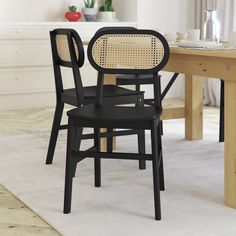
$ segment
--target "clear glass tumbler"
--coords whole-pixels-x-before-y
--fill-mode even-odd
[[[217,18],[217,14],[215,10],[205,10],[206,14],[206,20],[204,24],[203,33],[203,40],[206,41],[211,41],[219,43],[220,33],[220,24],[218,19]]]

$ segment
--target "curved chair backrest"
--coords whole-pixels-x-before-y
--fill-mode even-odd
[[[107,26],[109,27],[103,27],[98,30],[97,30],[95,34],[102,32],[104,32],[108,30],[137,30],[137,28],[128,26],[119,26],[111,27]]]
[[[88,48],[88,58],[92,66],[98,71],[104,74],[147,74],[158,73],[166,64],[169,58],[169,47],[167,42],[161,34],[155,31],[149,30],[136,30],[132,31],[128,30],[106,30],[97,33],[90,41]]]
[[[75,87],[77,99],[77,105],[83,104],[84,96],[83,86],[80,74],[80,68],[83,66],[85,58],[83,45],[80,37],[76,31],[72,29],[55,29],[52,31],[50,31],[50,36],[52,53],[53,61],[54,73],[56,90],[57,96],[57,100],[60,100],[61,93],[64,91],[63,84],[61,69],[60,66],[72,68]]]
[[[81,38],[80,37],[76,31],[72,29],[56,29],[52,31],[51,30],[50,34],[52,50],[54,60],[54,64],[55,62],[61,66],[72,67],[75,65],[79,67],[79,68],[83,66],[84,62],[84,50]]]

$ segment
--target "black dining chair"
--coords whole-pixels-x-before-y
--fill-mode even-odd
[[[220,112],[219,129],[219,142],[224,142],[224,80],[220,80]]]
[[[83,85],[80,73],[80,69],[84,63],[84,48],[80,37],[76,31],[72,29],[56,29],[50,32],[50,36],[52,53],[54,73],[56,93],[56,105],[50,139],[48,149],[46,160],[46,164],[50,164],[52,163],[59,131],[59,130],[68,128],[67,124],[61,126],[61,120],[65,104],[68,104],[77,107],[95,103],[96,92],[97,88],[96,86],[83,86]],[[104,103],[108,105],[128,104],[133,103],[139,106],[143,106],[144,96],[142,91],[137,91],[120,87],[116,85],[105,85],[103,92]],[[145,153],[145,142],[143,133],[135,130],[127,130],[114,133],[112,131],[100,134],[103,137],[108,137],[109,141],[107,144],[108,150],[112,151],[112,143],[110,138],[114,135],[116,136],[129,134],[133,133],[138,135],[139,153]],[[72,69],[73,74],[74,88],[66,89],[63,86],[63,80],[61,71],[61,67],[68,67]],[[140,160],[139,165],[139,169],[145,169],[145,160]],[[83,139],[91,138],[94,134],[84,134]],[[82,129],[78,132],[82,133]]]
[[[64,213],[69,213],[71,210],[71,202],[73,175],[73,171],[76,165],[85,158],[94,158],[97,165],[95,168],[95,187],[101,187],[101,165],[100,158],[117,159],[142,160],[147,160],[152,161],[155,211],[155,220],[161,220],[160,195],[160,190],[164,190],[164,180],[162,168],[162,155],[160,149],[161,140],[160,125],[160,117],[162,112],[160,88],[160,78],[157,73],[166,65],[169,58],[169,47],[167,42],[163,36],[157,32],[150,30],[138,30],[134,31],[126,30],[119,31],[115,30],[110,30],[97,33],[91,40],[88,47],[88,57],[91,64],[98,72],[96,104],[83,106],[67,112],[69,124],[67,142],[66,169],[64,199]],[[154,79],[153,81],[154,93],[154,106],[131,107],[125,106],[107,106],[104,102],[103,96],[104,90],[104,74],[152,74]],[[136,153],[106,152],[101,152],[100,147],[100,137],[97,131],[94,140],[94,145],[85,151],[80,151],[80,144],[82,136],[77,131],[85,127],[90,127],[96,130],[103,128],[117,129],[151,130],[151,146],[152,154]],[[107,43],[104,48],[104,41]]]
[[[103,27],[96,31],[96,33],[103,32],[109,30],[129,30],[134,31],[132,30],[137,30],[137,28],[130,26],[106,26],[108,27]],[[129,75],[127,78],[127,75],[116,75],[116,79],[115,81],[116,85],[134,85],[134,83],[126,83],[128,82],[130,78],[129,76],[134,77],[136,77],[136,75]],[[139,141],[138,142],[140,143],[139,147],[141,147],[141,143],[144,144],[141,149],[145,154],[145,131],[140,131],[140,133],[138,136]],[[108,143],[110,148],[110,151],[112,151],[112,147],[111,143],[113,143],[113,137],[108,137],[107,140]],[[140,92],[140,85],[135,84],[135,90],[138,92]],[[142,165],[145,167],[145,160]],[[113,129],[108,129],[109,132],[113,131],[111,130]],[[143,106],[145,103],[145,98],[144,101]],[[152,76],[151,74],[150,76]]]

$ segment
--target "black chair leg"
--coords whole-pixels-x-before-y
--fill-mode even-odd
[[[141,154],[145,154],[145,132],[143,129],[138,135],[138,152]],[[142,170],[146,169],[146,161],[144,160],[139,160],[139,169]]]
[[[156,121],[153,121],[151,129],[151,137],[152,151],[153,161],[152,159],[153,173],[153,179],[154,193],[154,197],[155,215],[155,219],[157,220],[161,220],[161,214],[160,195],[160,189],[159,170],[159,164],[158,141],[157,130],[157,126]]]
[[[163,134],[163,121],[160,121],[159,126],[160,124],[160,132],[162,136]]]
[[[220,115],[219,130],[219,142],[224,142],[224,82],[225,81],[221,80],[220,96]]]
[[[160,159],[159,173],[160,185],[160,190],[163,191],[165,190],[164,175],[163,160],[162,154],[161,152],[160,156],[161,154]]]
[[[95,180],[95,187],[100,187],[101,185],[101,158],[99,158],[95,157],[94,160],[94,170],[95,174],[94,172]],[[94,130],[94,146],[96,146],[98,152],[99,150],[100,152],[100,129],[96,128]]]
[[[74,146],[75,144],[74,149],[79,151],[80,149],[80,148],[82,137],[83,128],[81,127],[76,127],[75,130],[76,130],[75,132],[75,136],[74,141],[75,139]],[[74,167],[73,172],[73,177],[75,177],[76,170],[77,164],[76,164],[72,167]]]
[[[64,199],[64,208],[63,212],[66,214],[70,213],[71,209],[71,203],[72,191],[73,175],[74,167],[76,164],[77,163],[73,162],[71,154],[72,152],[72,147],[74,146],[73,141],[74,141],[73,139],[75,130],[74,129],[72,126],[72,121],[69,121],[68,125],[69,125],[68,131],[67,142],[66,164],[65,180]]]
[[[113,137],[108,137],[107,140],[107,152],[111,152],[110,153],[113,151]],[[111,128],[107,129],[107,132],[113,132],[113,129],[109,129]]]
[[[141,154],[145,154],[146,150],[145,149],[145,130],[140,130],[138,134],[138,152]],[[139,97],[137,103],[136,102],[136,107],[143,107],[144,105],[144,97],[143,95]],[[146,169],[146,161],[144,160],[139,160],[139,169],[142,170]],[[140,85],[136,85],[136,91],[140,91]]]
[[[46,160],[46,164],[52,164],[55,148],[57,140],[59,129],[60,131],[60,125],[63,112],[64,107],[64,103],[57,103],[54,115],[54,118],[51,133],[50,138],[47,155]]]
[[[161,123],[159,123],[157,130],[158,147],[160,149],[158,150],[160,162],[159,171],[160,186],[160,190],[163,191],[165,190],[164,175],[163,159],[162,144],[161,126]]]

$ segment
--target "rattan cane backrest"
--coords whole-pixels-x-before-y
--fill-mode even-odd
[[[56,37],[56,41],[58,52],[58,54],[61,60],[64,61],[71,62],[71,58],[69,48],[68,42],[67,35],[57,35]],[[76,55],[77,60],[79,55],[77,44],[76,46],[76,44],[74,39],[73,38],[73,43]]]
[[[54,37],[56,49],[57,56],[57,61],[59,61],[61,65],[66,66],[68,66],[72,67],[72,63],[76,63],[80,68],[83,65],[84,61],[84,51],[82,42],[78,34],[75,30],[71,29],[57,29],[53,31],[54,33]]]
[[[149,30],[140,30],[130,31],[128,30],[120,31],[111,30],[102,32],[96,34],[90,42],[88,49],[88,56],[91,64],[99,71],[106,73],[126,73],[130,74],[139,72],[140,73],[153,73],[157,72],[164,67],[168,60],[169,56],[169,48],[168,44],[162,35],[157,32]]]

